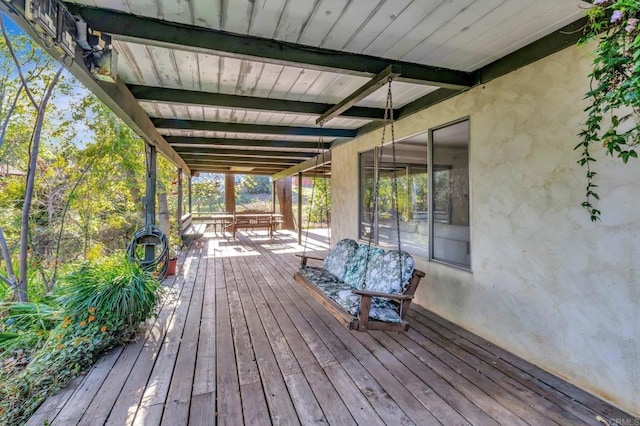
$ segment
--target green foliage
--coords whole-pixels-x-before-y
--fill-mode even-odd
[[[322,223],[330,224],[331,220],[331,183],[329,178],[313,178],[313,197],[310,203],[306,208],[308,209],[309,221],[314,224],[324,224]]]
[[[241,183],[241,189],[242,189],[249,194],[267,194],[271,192],[271,179],[267,176],[259,176],[245,175]]]
[[[16,351],[20,350],[27,351],[39,348],[43,345],[47,338],[50,330],[54,328],[59,323],[62,316],[62,309],[52,300],[47,303],[38,302],[34,303],[6,303],[2,306],[7,315],[3,330],[3,338],[0,339],[0,348],[9,351]]]
[[[201,212],[209,212],[224,211],[224,193],[223,191],[224,175],[220,174],[206,174],[192,180],[192,192],[194,211]]]
[[[110,330],[129,331],[151,314],[158,301],[159,282],[148,272],[143,270],[137,263],[131,262],[122,257],[109,259],[96,263],[85,264],[76,271],[62,278],[60,283],[61,301],[65,308],[67,314],[74,318],[80,318],[88,312],[92,313],[97,321],[108,326]]]
[[[582,141],[574,148],[582,153],[578,163],[587,169],[586,199],[581,205],[589,211],[592,222],[599,220],[601,212],[594,205],[594,200],[600,200],[594,181],[596,174],[592,169],[592,165],[596,160],[591,153],[592,144],[600,144],[606,148],[608,154],[620,158],[625,165],[630,158],[638,158],[637,147],[640,142],[640,4],[637,0],[595,0],[593,8],[588,11],[589,25],[586,33],[579,43],[586,43],[597,39],[597,48],[591,76],[591,87],[585,97],[590,103],[586,110],[588,117],[580,136]]]
[[[2,306],[3,323],[0,332],[0,357],[3,367],[0,371],[0,424],[23,424],[44,399],[66,385],[74,377],[93,363],[101,353],[113,346],[124,342],[138,330],[139,324],[152,316],[155,312],[158,301],[159,283],[150,274],[123,258],[111,258],[96,264],[84,264],[77,270],[62,279],[63,284],[56,291],[57,297],[48,299],[49,303],[7,304]]]
[[[5,274],[0,274],[0,285],[0,301],[6,299],[9,294],[10,290],[8,285],[6,283],[2,278],[7,278]]]

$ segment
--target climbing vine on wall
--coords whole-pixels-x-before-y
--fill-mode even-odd
[[[589,21],[584,37],[579,42],[583,44],[596,40],[597,46],[591,76],[591,86],[585,97],[590,103],[586,110],[588,117],[580,136],[582,141],[574,148],[582,153],[578,163],[587,169],[586,199],[582,204],[589,212],[592,221],[599,221],[601,212],[594,205],[595,200],[599,200],[595,178],[596,173],[592,169],[592,164],[596,161],[591,152],[592,145],[598,143],[607,149],[608,154],[620,158],[625,165],[630,158],[637,158],[640,137],[640,3],[636,0],[593,0],[594,7],[587,12]]]

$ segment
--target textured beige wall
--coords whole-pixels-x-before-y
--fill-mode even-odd
[[[579,155],[573,151],[581,124],[585,120],[583,94],[588,89],[589,49],[572,47],[396,123],[396,136],[400,139],[467,116],[471,119],[470,166],[472,274],[418,258],[418,267],[428,274],[418,290],[417,303],[548,370],[553,372],[635,414],[640,414],[640,183],[640,163],[624,165],[607,157],[598,149],[596,168],[601,198],[602,223],[591,223],[586,211],[580,207],[585,185],[584,171],[575,163]],[[336,148],[333,153],[333,240],[357,235],[358,153],[379,144],[380,133],[376,132]]]

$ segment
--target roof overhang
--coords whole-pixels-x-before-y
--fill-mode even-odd
[[[330,148],[382,127],[385,121],[386,82],[393,80],[393,118],[401,119],[574,44],[586,22],[584,11],[590,4],[582,1],[493,2],[474,0],[447,2],[421,2],[381,0],[351,7],[346,0],[328,3],[316,2],[314,7],[270,0],[243,8],[232,2],[193,0],[187,3],[150,1],[143,4],[100,0],[82,0],[64,4],[75,16],[87,22],[92,29],[111,35],[113,48],[118,52],[117,78],[114,83],[97,80],[81,58],[89,53],[77,46],[75,58],[64,60],[69,71],[141,136],[184,171],[268,174],[278,178],[298,173],[327,173],[330,169]],[[0,7],[50,54],[60,56],[60,51],[39,38],[33,23],[25,19],[24,0],[0,1]]]

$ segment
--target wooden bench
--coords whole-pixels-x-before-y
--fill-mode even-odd
[[[406,252],[387,251],[362,244],[358,245],[355,241],[346,239],[339,242],[324,259],[303,255],[300,270],[294,274],[294,279],[305,287],[308,293],[321,304],[348,329],[361,331],[372,330],[407,331],[409,327],[405,317],[420,281],[426,274],[414,268],[414,260]],[[311,267],[306,264],[309,259],[324,261],[323,268]],[[363,279],[366,273],[367,280]]]
[[[207,228],[207,224],[203,223],[199,223],[197,224],[193,223],[193,218],[191,214],[187,214],[182,216],[180,220],[180,234],[183,244],[184,245],[188,245],[195,240],[203,236]]]

